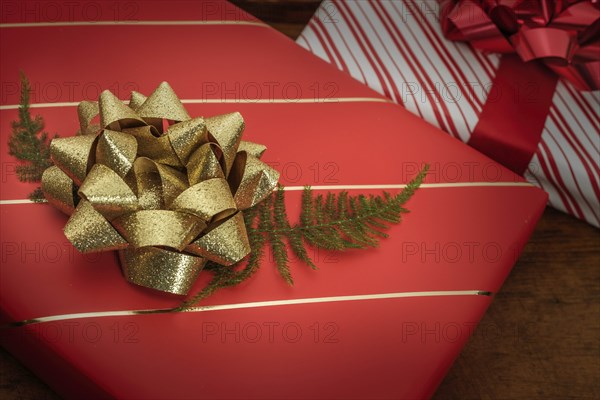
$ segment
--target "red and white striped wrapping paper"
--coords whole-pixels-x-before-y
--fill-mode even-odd
[[[494,101],[490,92],[500,58],[499,54],[483,54],[465,43],[453,42],[444,38],[439,21],[440,4],[434,0],[357,1],[327,0],[320,7],[297,41],[300,45],[426,120],[464,142],[468,142],[486,100]],[[562,81],[558,84],[539,144],[524,175],[532,183],[544,189],[549,195],[549,203],[556,208],[586,221],[595,226],[600,226],[599,188],[600,132],[600,92],[579,92],[569,84]],[[512,94],[516,101],[527,101],[528,91],[536,89],[532,86]]]

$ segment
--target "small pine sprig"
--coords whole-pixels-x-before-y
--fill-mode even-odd
[[[43,131],[44,127],[44,123],[42,118],[39,114],[32,118],[30,111],[30,96],[31,88],[28,79],[22,71],[20,73],[21,89],[20,102],[18,116],[18,120],[12,122],[12,132],[8,142],[9,146],[9,154],[21,161],[21,164],[16,166],[16,173],[20,181],[25,182],[40,182],[43,171],[53,164],[50,159],[50,139],[48,133]],[[34,201],[41,201],[45,198],[39,186],[28,197]]]
[[[291,226],[286,211],[284,199],[284,189],[281,185],[272,195],[251,209],[244,211],[245,222],[251,248],[251,252],[247,259],[233,266],[228,267],[208,262],[204,269],[214,272],[213,279],[205,288],[173,310],[182,311],[191,307],[221,288],[234,286],[248,279],[257,270],[264,255],[264,246],[269,243],[279,273],[286,282],[293,284],[289,263],[288,245],[295,256],[313,269],[317,268],[308,254],[307,245],[328,250],[340,251],[376,247],[381,239],[389,236],[384,231],[401,221],[401,215],[409,212],[404,205],[414,194],[424,180],[428,170],[427,164],[419,173],[400,193],[395,195],[385,192],[380,196],[351,196],[346,191],[338,194],[328,193],[325,197],[321,195],[314,196],[309,186],[304,189],[302,197],[302,206],[299,224]]]

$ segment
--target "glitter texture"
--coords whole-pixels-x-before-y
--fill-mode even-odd
[[[78,193],[80,197],[86,200],[99,212],[108,219],[111,220],[120,215],[134,211],[138,209],[138,204],[137,197],[121,177],[115,172],[109,168],[101,164],[95,164],[79,189]]]
[[[238,212],[232,217],[220,224],[200,238],[189,245],[186,249],[191,252],[223,265],[232,265],[247,255],[251,250],[248,240],[242,213]]]
[[[130,95],[130,98],[129,107],[135,111],[137,111],[142,104],[146,101],[147,97],[144,95],[136,91],[132,91]]]
[[[236,187],[234,199],[238,209],[244,210],[257,204],[265,198],[273,189],[278,183],[279,173],[255,157],[246,153],[245,163],[236,168],[237,171],[241,171],[241,180],[231,187]],[[236,166],[239,160],[245,160],[243,157],[237,157]],[[241,165],[243,161],[239,162]]]
[[[206,127],[204,119],[199,117],[191,120],[182,122],[171,126],[167,132],[170,142],[182,165],[186,164],[188,159],[191,154],[198,146],[198,144],[208,143],[208,139]]]
[[[99,102],[100,122],[102,128],[107,128],[112,130],[119,131],[123,128],[127,128],[145,125],[145,121],[138,116],[133,110],[126,105],[113,94],[110,91],[106,90],[101,93]]]
[[[80,124],[80,129],[79,134],[84,135],[93,134],[93,135],[97,134],[100,130],[99,124],[92,124],[92,120],[98,115],[99,111],[99,107],[97,102],[83,101],[78,104],[78,116]]]
[[[48,202],[67,215],[71,215],[75,208],[73,196],[74,183],[72,179],[59,168],[55,166],[51,166],[43,172],[42,183],[41,187]]]
[[[179,122],[189,120],[190,117],[183,105],[173,90],[167,82],[162,82],[158,87],[137,110],[137,112],[142,118],[159,119],[165,119]]]
[[[106,219],[98,212],[94,208],[88,201],[81,200],[76,209],[65,226],[64,231],[66,236],[76,249],[83,253],[104,251],[125,248],[129,244],[118,233]]]
[[[187,212],[196,216],[207,222],[211,220],[214,216],[218,214],[222,217],[232,215],[236,210],[236,206],[229,187],[226,181],[221,178],[214,178],[199,183],[189,188],[176,198],[170,208]]]
[[[129,266],[123,269],[126,279],[135,284],[160,290],[176,294],[185,295],[190,289],[204,265],[206,260],[199,257],[192,256],[182,253],[165,250],[160,250],[152,247],[148,247],[135,250],[129,249],[119,251],[119,256],[122,266]]]
[[[105,130],[99,138],[96,150],[96,162],[105,165],[116,172],[120,177],[125,177],[133,165],[137,152],[137,141],[134,137],[125,133]]]
[[[206,125],[209,132],[219,145],[223,154],[225,166],[225,174],[228,175],[234,161],[236,157],[242,134],[244,127],[244,122],[240,113],[235,112],[228,114],[220,115],[212,117],[206,119]]]
[[[238,153],[243,151],[259,159],[266,150],[266,146],[260,144],[247,141],[241,141],[238,149]]]
[[[218,159],[214,151],[220,151],[219,146],[213,143],[208,143],[198,148],[190,157],[188,163],[188,179],[191,185],[193,185],[205,180],[213,178],[225,178],[224,174]]]
[[[185,213],[175,211],[163,210],[142,210],[116,218],[112,224],[133,248],[137,248],[151,246],[165,246],[179,250],[183,250],[202,230],[206,226],[202,222]]]
[[[50,148],[51,158],[54,164],[62,170],[79,186],[86,177],[91,158],[91,152],[96,140],[96,136],[92,135],[77,136],[64,138],[56,138],[52,140]]]

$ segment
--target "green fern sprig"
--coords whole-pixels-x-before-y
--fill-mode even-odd
[[[379,239],[389,237],[385,232],[390,226],[401,222],[401,214],[409,212],[403,205],[411,198],[423,181],[429,166],[425,166],[415,178],[396,196],[385,192],[380,196],[350,196],[346,191],[338,194],[328,193],[326,197],[320,195],[314,196],[310,188],[306,187],[303,192],[300,222],[294,226],[290,225],[285,206],[284,189],[282,185],[269,197],[251,209],[244,211],[246,226],[251,247],[251,253],[247,259],[233,266],[228,267],[209,262],[204,269],[214,272],[213,278],[209,284],[198,293],[187,300],[175,310],[181,311],[192,306],[221,288],[237,285],[249,278],[257,270],[264,255],[264,246],[269,242],[277,269],[286,282],[294,284],[289,266],[289,257],[287,243],[298,259],[306,263],[313,269],[317,268],[308,254],[306,244],[319,248],[337,251],[375,247],[379,244]]]
[[[305,236],[303,231],[299,229],[292,229],[287,216],[284,199],[284,187],[280,185],[274,195],[275,199],[273,209],[276,223],[274,229],[279,230],[287,239],[291,249],[295,256],[301,261],[305,263],[313,269],[318,269],[308,254],[308,252],[304,243]]]
[[[8,142],[9,146],[9,154],[21,161],[21,164],[17,165],[15,171],[20,181],[25,182],[40,182],[43,171],[48,167],[52,165],[50,158],[50,139],[48,133],[43,131],[44,127],[44,123],[42,118],[39,114],[32,118],[30,111],[30,96],[31,88],[28,79],[22,71],[20,73],[21,89],[20,102],[18,116],[18,120],[12,122],[12,132]],[[32,201],[41,201],[45,198],[39,186],[29,196]]]

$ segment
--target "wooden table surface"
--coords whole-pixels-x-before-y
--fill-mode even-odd
[[[440,386],[433,399],[600,399],[600,230],[552,209],[547,208],[525,250],[469,342]],[[235,0],[234,3],[292,38],[297,37],[320,3],[315,0]],[[0,399],[59,399],[56,394],[4,350],[0,350]]]

